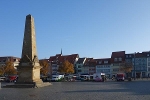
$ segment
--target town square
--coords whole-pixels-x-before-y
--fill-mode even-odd
[[[24,0],[20,1],[1,1],[0,5],[1,9],[0,24],[0,42],[1,47],[0,50],[0,100],[150,100],[150,46],[150,22],[149,18],[150,1],[148,0],[143,1],[139,0],[129,0],[123,1],[115,0],[111,1],[93,0],[78,0],[74,1],[68,0],[60,0],[56,1],[52,0],[48,1],[37,1]]]
[[[139,79],[131,82],[126,81],[124,82],[118,82],[110,80],[106,82],[52,82],[52,86],[50,86],[39,88],[1,88],[0,91],[0,100],[122,100],[149,100],[150,96],[149,94],[150,92],[150,88],[149,86],[150,82],[150,78],[148,81],[147,79],[141,80],[143,79]],[[7,83],[2,83],[2,85],[5,85]]]

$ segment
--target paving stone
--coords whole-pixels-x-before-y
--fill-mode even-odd
[[[4,88],[0,89],[0,100],[150,100],[150,86],[149,88],[150,81],[148,80],[143,80],[145,81],[139,80],[135,80],[137,81],[126,82],[128,81],[122,82],[111,81],[107,82],[52,82],[52,85],[50,86],[39,88]],[[3,86],[6,83],[2,83]]]

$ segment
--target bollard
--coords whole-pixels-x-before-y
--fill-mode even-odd
[[[0,90],[1,88],[1,81],[0,83]]]

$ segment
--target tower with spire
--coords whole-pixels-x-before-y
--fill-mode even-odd
[[[62,55],[62,47],[61,49],[61,57]]]

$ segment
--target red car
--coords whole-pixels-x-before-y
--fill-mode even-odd
[[[16,82],[18,77],[14,75],[15,76],[8,76],[7,79],[8,82]]]

